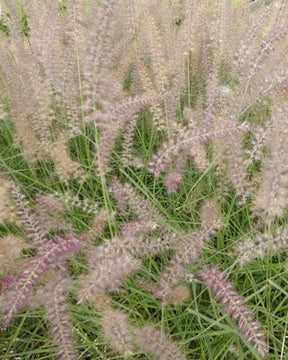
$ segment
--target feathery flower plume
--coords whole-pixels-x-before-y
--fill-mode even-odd
[[[87,234],[86,233],[87,242],[91,242],[90,243],[98,237],[100,237],[103,233],[108,224],[109,219],[113,220],[115,216],[115,213],[113,212],[109,214],[105,208],[101,208],[98,212],[95,217],[92,221],[90,228]]]
[[[69,179],[73,178],[74,179],[84,180],[87,176],[85,175],[84,171],[81,167],[81,164],[74,160],[69,156],[66,144],[64,139],[67,136],[63,133],[58,135],[58,140],[54,143],[49,146],[47,150],[49,154],[53,160],[55,164],[55,172],[64,183],[68,183]]]
[[[2,103],[0,101],[0,120],[6,120],[7,114],[5,110],[4,111],[4,107]]]
[[[160,360],[172,360],[170,359],[179,360],[185,360],[186,358],[181,352],[175,342],[169,339],[163,334],[153,325],[147,325],[139,329],[133,330],[134,337],[136,346],[138,347],[141,352],[148,353],[156,357]]]
[[[0,223],[6,221],[13,221],[15,217],[15,209],[10,196],[10,192],[11,184],[5,179],[0,177]]]
[[[125,238],[134,237],[143,234],[152,232],[160,226],[155,222],[155,221],[147,219],[135,219],[137,220],[132,220],[125,223],[121,230],[121,235]]]
[[[238,360],[239,357],[239,350],[235,345],[231,345],[229,349],[229,352],[234,355]]]
[[[278,228],[273,232],[257,233],[254,240],[251,238],[246,238],[237,243],[235,250],[235,253],[240,256],[239,265],[243,266],[257,258],[262,258],[269,252],[275,253],[280,250],[288,248],[288,228]]]
[[[49,269],[50,265],[56,263],[65,256],[73,254],[82,250],[82,244],[78,239],[71,235],[69,235],[66,239],[56,236],[55,241],[48,241],[40,247],[35,257],[28,261],[27,266],[19,273],[19,278],[14,285],[15,289],[9,292],[6,299],[4,309],[4,317],[3,322],[5,326],[9,324],[14,316],[22,310],[26,305],[27,298],[32,294],[34,287],[42,275],[44,273]]]
[[[227,173],[229,178],[236,190],[237,194],[240,198],[240,203],[245,203],[250,194],[250,189],[248,181],[246,178],[246,168],[247,170],[246,162],[243,157],[243,151],[242,146],[243,140],[243,136],[239,135],[237,136],[233,136],[226,141],[227,147],[226,155],[227,161]]]
[[[153,104],[157,104],[163,100],[163,96],[155,94],[144,94],[144,95],[128,98],[118,103],[114,102],[103,105],[105,112],[98,114],[92,118],[92,121],[96,121],[97,125],[101,131],[101,134],[99,142],[99,154],[97,154],[96,164],[100,171],[101,170],[105,173],[110,172],[109,162],[110,164],[110,155],[115,143],[115,141],[120,132],[127,123],[130,118],[141,110]]]
[[[20,221],[33,245],[42,245],[45,241],[45,228],[42,227],[42,224],[39,223],[35,213],[32,210],[29,203],[25,198],[19,186],[14,183],[11,187],[11,194],[15,204],[16,214],[19,217]]]
[[[44,304],[45,308],[48,318],[50,330],[50,335],[54,343],[57,348],[57,354],[56,359],[61,360],[78,360],[78,355],[75,349],[75,344],[72,333],[71,328],[71,322],[67,314],[67,307],[66,303],[65,294],[68,291],[71,284],[71,280],[58,278],[58,279],[47,286],[46,290],[46,294],[44,300]]]
[[[192,146],[189,152],[188,151],[188,156],[191,156],[193,159],[195,167],[200,171],[204,172],[208,167],[209,166],[209,162],[207,156],[207,152],[205,146],[206,145],[198,145],[196,146]]]
[[[132,328],[129,323],[127,314],[123,312],[111,309],[106,309],[101,317],[101,326],[103,334],[112,348],[124,357],[133,355],[133,343]]]
[[[92,297],[105,291],[109,292],[118,291],[120,286],[124,279],[133,273],[139,270],[142,266],[142,261],[139,260],[127,254],[117,255],[112,254],[106,258],[102,259],[102,261],[96,262],[91,273],[82,276],[80,281],[79,298],[78,304],[91,299]]]
[[[216,224],[219,223],[220,226],[220,222],[219,217],[217,206],[215,199],[207,199],[203,204],[201,207],[200,213],[200,217],[202,228],[203,229],[208,229],[212,227]]]
[[[201,251],[204,247],[206,242],[209,242],[211,239],[217,232],[221,226],[220,220],[209,227],[205,228],[205,227],[197,232],[193,233],[187,233],[182,242],[183,243],[177,244],[179,247],[175,255],[163,269],[160,282],[160,287],[162,284],[163,288],[172,287],[176,285],[181,279],[185,279],[187,276],[187,266],[193,263],[198,262],[201,258]]]
[[[261,72],[268,60],[272,57],[273,53],[279,51],[279,45],[281,48],[281,42],[287,34],[288,30],[286,18],[288,7],[284,0],[275,2],[270,10],[269,19],[269,25],[266,24],[265,35],[262,31],[260,41],[251,48],[252,51],[246,53],[246,61],[249,60],[249,65],[244,71],[240,73],[241,77],[245,79],[246,81],[250,81],[253,77],[257,76],[259,72]],[[261,30],[263,31],[263,27]]]
[[[97,268],[98,264],[103,262],[103,259],[111,258],[124,255],[135,256],[138,258],[143,258],[148,254],[152,256],[156,256],[174,247],[179,246],[178,239],[179,241],[179,237],[174,234],[167,232],[162,236],[155,238],[144,237],[139,234],[131,236],[129,234],[107,240],[102,244],[96,248],[90,248],[86,250],[87,261],[90,268],[93,269]]]
[[[123,146],[123,151],[121,157],[124,166],[126,167],[133,166],[134,162],[133,155],[133,145],[135,130],[137,124],[138,116],[134,114],[128,122],[125,128]]]
[[[85,115],[84,120],[88,120],[95,111],[95,105],[100,104],[107,97],[115,100],[116,96],[119,95],[119,89],[113,85],[109,87],[109,84],[113,84],[111,77],[111,54],[115,40],[116,32],[116,23],[117,11],[119,11],[119,2],[115,0],[103,2],[103,7],[100,9],[97,3],[90,5],[90,16],[85,18],[86,22],[88,19],[88,26],[86,34],[87,39],[84,44],[83,78],[83,110]]]
[[[186,163],[188,159],[188,155],[186,156],[183,154],[184,155],[179,158],[178,158],[175,165],[174,166],[173,170],[168,173],[165,179],[165,184],[167,192],[167,194],[176,193],[179,189],[183,180],[184,174],[184,168]]]
[[[259,127],[254,131],[253,135],[254,137],[251,142],[251,149],[248,149],[244,151],[244,152],[247,157],[246,161],[245,162],[246,169],[250,166],[256,161],[262,161],[264,160],[264,156],[263,151],[267,143],[269,136],[269,134],[271,130],[273,125],[271,121],[267,120],[264,125],[264,127]]]
[[[220,64],[228,58],[227,52],[231,46],[232,44],[228,43],[231,41],[232,13],[232,4],[230,0],[224,0],[220,1],[217,1],[213,9],[211,23],[210,37],[213,49],[214,57],[214,66]],[[230,46],[226,46],[229,44]]]
[[[71,194],[70,192],[66,192],[65,194],[62,194],[58,192],[55,192],[55,196],[60,199],[63,203],[65,203],[68,208],[75,207],[82,211],[83,212],[89,215],[95,215],[97,214],[99,210],[99,206],[97,203],[93,202],[86,198],[87,199],[80,199],[79,196]]]
[[[109,128],[109,121],[115,121],[115,126],[121,129],[121,125],[124,123],[120,123],[120,119],[121,120],[126,122],[128,117],[129,118],[141,110],[153,104],[161,102],[165,96],[153,93],[151,94],[146,94],[139,96],[129,97],[118,103],[104,103],[104,113],[98,113],[95,118],[96,121],[101,130]]]
[[[232,283],[226,280],[227,273],[219,271],[217,267],[208,267],[200,271],[199,275],[206,287],[208,287],[216,298],[223,306],[228,315],[234,320],[236,321],[239,329],[243,334],[247,342],[252,344],[259,355],[263,358],[267,357],[268,350],[268,346],[264,339],[265,339],[265,334],[260,331],[261,324],[257,321],[253,319],[252,312],[244,303],[244,299],[235,291]]]
[[[147,93],[153,93],[156,91],[156,87],[153,83],[152,78],[152,74],[149,73],[147,67],[141,59],[137,59],[136,66],[134,73],[135,78],[134,85],[135,91]],[[156,104],[149,107],[152,114],[152,121],[149,122],[150,125],[157,130],[165,128],[166,124],[162,107],[162,104]]]
[[[168,300],[170,304],[174,306],[178,306],[184,303],[188,300],[189,300],[191,295],[190,291],[189,286],[182,284],[184,285],[178,285],[176,286],[172,289],[171,290],[170,298]],[[191,275],[189,280],[190,282],[192,278]]]
[[[6,275],[0,278],[0,296],[7,292],[9,289],[10,288],[14,285],[17,280],[18,279],[14,276],[10,275]],[[2,307],[2,302],[0,302],[0,303]],[[4,298],[3,299],[4,301]]]
[[[201,252],[204,247],[206,242],[209,242],[212,238],[222,226],[222,223],[218,213],[215,201],[209,198],[202,206],[200,215],[202,224],[202,228],[198,231],[180,235],[174,235],[174,241],[170,240],[170,248],[174,245],[176,252],[167,265],[164,266],[158,285],[154,286],[150,292],[156,297],[161,299],[165,305],[168,302],[172,303],[177,295],[177,288],[181,281],[192,282],[194,277],[193,274],[190,274],[187,267],[193,263],[197,263],[201,258]]]
[[[168,194],[176,193],[179,189],[183,180],[183,167],[179,167],[177,166],[174,170],[168,173],[165,179],[165,186]]]
[[[103,311],[108,309],[111,308],[112,300],[112,298],[104,291],[98,294],[97,294],[90,299],[90,303],[93,304],[94,308],[98,311]]]
[[[160,219],[164,219],[163,215],[154,207],[150,204],[148,200],[141,196],[136,193],[132,185],[128,183],[122,184],[118,181],[114,181],[112,185],[109,189],[109,192],[116,198],[118,205],[119,210],[122,215],[126,215],[129,208],[135,212],[139,219],[148,220],[155,217],[155,220]]]
[[[0,274],[6,275],[14,272],[19,269],[20,261],[20,257],[23,250],[29,247],[29,245],[23,238],[13,235],[7,235],[0,238]]]
[[[172,171],[168,172],[165,179],[165,184],[168,194],[177,192],[179,189],[184,177],[184,169],[187,162],[190,157],[192,157],[194,164],[196,168],[203,172],[210,165],[207,158],[206,149],[204,144],[197,144],[195,145],[191,144],[191,146],[186,148],[177,158],[174,162]],[[198,129],[195,125],[189,127],[192,131],[193,128]],[[180,133],[184,130],[183,129],[179,129]],[[199,123],[198,128],[202,126]]]
[[[199,144],[203,144],[207,143],[211,139],[215,139],[227,136],[227,135],[234,134],[239,132],[246,131],[250,127],[244,123],[240,124],[234,123],[230,123],[223,121],[222,123],[216,126],[211,125],[209,129],[203,130],[197,129],[189,130],[185,129],[181,132],[176,135],[167,142],[163,144],[156,154],[154,154],[152,160],[149,165],[148,171],[152,173],[156,176],[158,176],[163,172],[167,170],[172,161],[173,157],[178,157],[181,153],[185,152],[192,146]]]
[[[288,122],[287,116],[288,106],[286,102],[280,99],[276,104],[273,110],[272,117],[273,126],[270,132],[268,140],[268,144],[270,152],[269,157],[266,162],[264,170],[262,175],[263,179],[254,200],[254,212],[258,215],[269,225],[276,217],[281,217],[288,205],[288,152],[288,138],[287,134]]]
[[[177,306],[182,304],[190,298],[190,290],[188,286],[183,284],[178,285],[173,287],[168,283],[163,283],[163,282],[159,285],[155,285],[153,282],[143,278],[141,278],[136,281],[138,286],[151,294],[155,297],[161,299],[163,303],[169,303],[174,306]],[[192,275],[187,272],[187,277],[190,276],[189,282],[192,281]]]
[[[158,91],[163,92],[168,86],[167,70],[167,66],[165,58],[163,51],[162,43],[158,27],[157,29],[156,21],[150,13],[144,13],[142,22],[142,26],[144,25],[143,29],[145,29],[145,33],[142,34],[147,37],[149,48],[149,54],[151,59],[152,65],[153,75],[155,84]]]
[[[34,217],[38,224],[40,224],[46,234],[47,233],[52,230],[56,230],[57,231],[62,230],[66,230],[71,228],[71,224],[62,216],[66,209],[63,203],[52,194],[43,194],[38,196],[36,199],[36,204],[35,208]]]
[[[51,194],[39,194],[37,197],[36,201],[37,209],[43,211],[50,213],[58,214],[56,215],[60,214],[66,210],[64,205],[63,204],[55,195]]]

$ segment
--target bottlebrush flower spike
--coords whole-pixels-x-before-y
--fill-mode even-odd
[[[265,358],[268,352],[268,345],[264,340],[265,334],[260,331],[261,324],[253,319],[251,310],[243,304],[244,300],[234,289],[232,283],[226,280],[226,273],[219,271],[217,267],[208,267],[199,273],[200,278],[202,279],[204,283],[212,292],[216,298],[223,306],[230,317],[237,322],[238,327],[248,342],[252,344],[261,357]]]
[[[38,222],[35,214],[32,210],[29,203],[25,198],[22,192],[20,187],[15,184],[11,185],[11,194],[13,199],[15,203],[16,215],[19,217],[21,224],[24,228],[27,234],[27,235],[34,245],[40,245],[44,243],[45,239],[45,231],[42,227]]]
[[[20,237],[13,235],[6,235],[0,239],[0,274],[12,274],[17,271],[21,261],[23,266],[24,259],[21,256],[23,250],[30,247],[24,239]]]
[[[66,205],[66,206],[69,210],[71,207],[75,207],[81,211],[89,215],[95,215],[97,214],[99,210],[99,206],[98,204],[88,200],[87,198],[83,200],[79,198],[80,197],[69,192],[62,194],[58,192],[55,192],[55,196]]]
[[[155,221],[147,219],[136,219],[138,220],[133,220],[126,222],[126,224],[122,227],[121,231],[122,237],[127,238],[141,235],[142,234],[147,234],[154,231],[154,230],[158,228],[158,224]]]
[[[99,113],[96,117],[97,123],[101,129],[107,129],[113,120],[114,125],[121,129],[121,125],[123,125],[123,121],[127,122],[127,118],[131,117],[142,109],[158,103],[164,101],[164,96],[160,94],[152,93],[154,94],[146,94],[139,96],[129,97],[118,103],[109,104],[111,103],[104,104],[105,113],[101,114]],[[119,121],[122,120],[122,123]]]
[[[200,214],[200,218],[203,230],[204,229],[209,230],[209,229],[214,227],[215,225],[216,224],[221,225],[221,220],[219,216],[219,212],[217,208],[217,204],[215,200],[216,199],[207,199],[203,204],[201,208]]]
[[[115,237],[111,239],[104,241],[104,243],[97,247],[92,248],[88,248],[86,252],[87,258],[87,262],[89,266],[92,270],[98,269],[100,263],[102,263],[104,258],[105,259],[123,255],[136,256],[142,258],[148,254],[152,256],[155,256],[167,251],[179,244],[178,243],[179,237],[175,236],[169,232],[163,236],[155,238],[143,238],[143,234],[144,233],[132,236],[126,234],[121,237]],[[152,228],[148,229],[152,231]]]
[[[161,220],[165,220],[164,216],[154,207],[150,203],[148,200],[136,193],[132,185],[128,183],[123,184],[117,181],[114,181],[108,191],[116,198],[118,206],[119,212],[120,210],[121,215],[125,216],[128,212],[128,208],[130,208],[137,214],[139,219],[146,220],[153,218]]]
[[[53,341],[57,348],[57,360],[77,360],[78,356],[77,352],[75,348],[73,336],[70,326],[70,320],[67,314],[67,307],[64,294],[68,291],[71,284],[71,279],[63,279],[59,278],[48,286],[45,298],[44,304],[50,326],[50,335]]]
[[[143,252],[142,238],[139,237],[140,241],[134,241],[137,239],[133,237],[125,238],[120,237],[117,237],[107,240],[102,244],[97,247],[92,248],[88,248],[86,252],[87,258],[87,262],[91,270],[98,269],[100,263],[105,259],[117,256],[117,255],[122,256],[123,254],[127,254],[132,256]]]
[[[282,217],[288,206],[288,140],[287,132],[288,124],[287,114],[288,108],[287,101],[282,99],[279,97],[274,107],[272,115],[272,121],[273,125],[268,136],[268,146],[270,149],[270,153],[265,165],[259,189],[254,200],[254,211],[256,215],[262,218],[266,224],[270,224],[277,217]],[[286,90],[286,97],[288,92]]]
[[[68,150],[67,135],[63,132],[58,135],[57,142],[50,144],[47,150],[55,165],[55,172],[63,182],[67,184],[70,178],[76,179],[80,181],[84,181],[87,176],[84,172],[83,168],[79,162],[71,158]]]
[[[137,126],[138,115],[133,115],[129,120],[125,128],[124,134],[123,149],[122,155],[121,158],[124,166],[126,167],[133,166],[134,162],[133,145],[135,132],[136,124]]]
[[[6,120],[7,118],[7,110],[6,112],[2,103],[0,103],[0,120]]]
[[[96,164],[100,174],[103,170],[105,173],[110,171],[109,163],[110,161],[110,153],[115,145],[115,141],[120,132],[126,124],[129,118],[130,118],[142,109],[148,107],[153,104],[163,100],[163,96],[151,94],[145,95],[146,94],[126,99],[119,103],[111,103],[104,105],[106,112],[102,114],[97,115],[95,119],[102,135],[99,141],[99,147],[97,154]]]
[[[91,273],[83,276],[80,282],[79,300],[78,303],[81,303],[87,300],[89,300],[95,295],[103,293],[103,291],[114,292],[112,291],[117,291],[122,282],[124,278],[130,275],[138,270],[142,267],[142,261],[135,258],[127,254],[118,254],[108,256],[96,263],[96,265]]]
[[[4,178],[0,177],[0,222],[15,220],[15,211],[14,207],[12,203],[12,199],[10,199],[10,189],[11,185],[9,181],[8,181]]]
[[[64,205],[61,200],[57,198],[54,194],[39,194],[36,201],[38,211],[44,211],[48,213],[54,214],[56,213],[57,215],[63,213],[66,209]]]
[[[183,154],[182,156],[178,158],[176,164],[174,164],[173,170],[167,174],[165,181],[166,191],[167,189],[167,194],[176,193],[179,189],[183,180],[184,176],[184,169],[186,164],[188,160],[188,154]]]
[[[156,357],[161,360],[172,360],[170,359],[179,360],[185,360],[186,358],[181,352],[175,342],[169,339],[163,334],[153,325],[147,325],[142,328],[133,331],[135,338],[135,342],[138,348],[143,352],[148,353]]]
[[[239,242],[236,246],[235,253],[240,256],[239,265],[243,266],[257,258],[262,258],[270,251],[274,253],[282,249],[287,249],[288,245],[288,228],[279,228],[273,233],[268,232],[262,233],[257,233],[255,239],[247,238]]]
[[[6,275],[0,279],[0,296],[4,294],[8,289],[14,285],[17,280],[17,278],[13,276],[9,275]]]
[[[211,239],[217,232],[221,226],[221,221],[219,220],[209,226],[205,226],[197,232],[193,233],[188,233],[179,244],[176,244],[179,248],[175,255],[171,259],[167,265],[165,265],[162,272],[160,284],[163,285],[163,288],[176,285],[181,280],[187,276],[187,267],[189,264],[198,262],[201,258],[201,252],[205,245],[205,243],[209,242]]]
[[[205,144],[211,139],[215,139],[225,137],[229,135],[248,130],[249,129],[249,125],[245,123],[242,124],[223,121],[224,122],[219,124],[216,126],[212,126],[208,129],[194,129],[190,130],[184,129],[173,137],[167,142],[163,144],[156,154],[154,154],[147,170],[152,173],[156,176],[159,176],[162,172],[166,171],[171,164],[173,160],[173,158],[178,157],[181,153],[185,153],[192,146],[200,144]]]
[[[169,85],[167,63],[167,58],[164,53],[163,42],[160,35],[155,19],[152,14],[145,12],[142,19],[143,35],[147,38],[147,42],[149,47],[149,51],[151,58],[151,62],[152,68],[155,87],[160,91],[165,91]]]
[[[176,193],[179,189],[183,180],[184,173],[183,175],[184,169],[178,168],[176,169],[175,169],[166,176],[165,183],[167,194]]]
[[[133,354],[133,345],[132,328],[128,322],[128,315],[122,312],[110,309],[107,309],[103,314],[101,318],[101,325],[103,334],[110,344],[112,348],[116,350],[119,353],[124,356],[128,356]]]
[[[39,225],[40,223],[43,230],[46,234],[53,229],[54,231],[65,230],[71,228],[71,224],[65,219],[64,220],[63,214],[66,209],[63,203],[52,194],[42,194],[37,196],[34,216],[34,220],[35,218]]]
[[[190,298],[190,288],[186,285],[178,285],[175,287],[171,287],[169,283],[162,283],[159,285],[155,285],[153,282],[143,278],[137,279],[137,285],[141,288],[153,295],[153,296],[162,300],[163,304],[169,303],[175,306],[182,304]],[[187,269],[186,274],[192,277],[192,274],[189,274]]]
[[[20,276],[15,285],[15,289],[11,291],[7,294],[3,311],[4,311],[4,316],[3,323],[6,327],[10,323],[14,315],[20,312],[25,307],[27,298],[32,294],[34,287],[43,273],[44,273],[49,269],[50,265],[56,263],[66,255],[71,255],[82,250],[82,245],[80,241],[72,235],[69,235],[66,239],[57,236],[54,241],[48,241],[40,247],[36,256],[29,261],[27,266],[20,272]]]
[[[113,221],[115,217],[115,212],[108,213],[106,209],[105,208],[101,208],[95,216],[91,223],[90,228],[87,234],[86,235],[86,243],[91,244],[97,237],[102,236],[103,233],[105,229],[109,222],[109,221]]]

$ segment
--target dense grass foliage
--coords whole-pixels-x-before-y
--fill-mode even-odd
[[[249,2],[221,0],[114,0],[94,2],[78,0],[23,0],[16,2],[4,0],[0,25],[0,318],[1,322],[0,359],[52,359],[67,360],[160,359],[285,360],[288,356],[287,227],[288,187],[288,2],[284,0]]]

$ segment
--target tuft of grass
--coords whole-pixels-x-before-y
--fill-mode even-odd
[[[201,287],[196,282],[190,285],[191,299],[181,307],[164,306],[157,299],[137,286],[137,275],[128,280],[124,285],[124,293],[113,295],[112,304],[129,313],[132,324],[139,327],[149,322],[157,323],[165,334],[173,334],[188,358],[203,360],[245,360],[260,359],[253,349],[244,345],[244,341],[235,324],[222,310],[207,290],[200,291]],[[207,245],[203,253],[204,264],[221,264],[222,269],[228,269],[229,278],[237,285],[237,289],[254,308],[271,344],[268,360],[288,360],[288,298],[287,277],[288,265],[287,254],[282,254],[257,260],[241,269],[237,265],[237,259],[228,255],[237,240],[253,228],[248,207],[236,205],[236,194],[232,189],[227,196],[223,196],[220,204],[225,228],[221,230],[214,241]],[[97,142],[97,135],[94,128],[86,126],[84,134],[72,138],[69,142],[69,150],[72,156],[80,162],[88,175],[84,182],[71,181],[65,185],[55,176],[52,162],[39,161],[33,169],[25,159],[20,149],[13,146],[13,124],[9,121],[0,121],[0,175],[8,175],[22,187],[26,196],[32,200],[36,193],[43,191],[49,193],[68,190],[73,194],[100,204],[110,210],[115,209],[115,204],[107,192],[107,185],[95,175],[95,157],[93,151]],[[216,195],[217,178],[212,165],[202,174],[189,162],[185,168],[185,177],[180,189],[176,194],[166,195],[163,179],[157,180],[143,168],[124,168],[121,163],[120,147],[116,147],[112,155],[113,172],[106,177],[108,186],[114,174],[121,180],[130,182],[146,198],[166,216],[167,222],[162,225],[177,232],[199,227],[199,208],[205,199]],[[1,330],[0,345],[0,359],[20,360],[45,359],[55,359],[55,352],[48,337],[48,329],[44,311],[40,308],[19,314],[7,331]],[[100,335],[100,314],[90,305],[76,305],[75,294],[71,293],[69,302],[73,323],[73,331],[78,340],[77,348],[82,351],[80,359],[116,360],[124,358],[111,351]],[[135,155],[141,154],[144,160],[148,161],[163,139],[163,134],[152,132],[148,124],[149,111],[141,111],[135,133]],[[164,254],[157,258],[147,258],[141,275],[150,281],[157,281],[161,273],[161,268],[168,262],[170,254]],[[268,101],[246,111],[241,120],[262,123],[269,117],[269,98]],[[67,213],[77,234],[89,230],[89,218],[75,208]],[[190,77],[189,91],[182,96],[179,108],[180,118],[185,104],[193,105],[196,100],[195,95],[201,87],[200,80]],[[79,256],[71,261],[70,266],[74,276],[85,273],[87,268],[83,257]],[[118,234],[124,219],[118,216],[103,236],[109,237]],[[0,236],[10,233],[21,234],[21,228],[4,223],[0,228]],[[123,85],[124,90],[130,92],[132,66],[126,75]],[[19,9],[23,25],[23,35],[27,36],[29,32],[25,15]],[[235,79],[229,78],[223,70],[223,84],[233,85]],[[153,358],[136,353],[132,359],[149,360]],[[9,34],[8,28],[0,20],[0,31]],[[230,350],[233,345],[237,347],[239,353],[237,358]],[[252,167],[250,177],[257,176],[257,167]],[[66,1],[60,1],[60,8],[64,10],[66,6]],[[190,270],[197,270],[198,265],[193,265]],[[233,0],[233,2],[245,2],[246,0]],[[288,226],[288,217],[284,221]]]
[[[230,351],[232,345],[236,345],[239,352],[239,359],[260,359],[252,349],[246,346],[234,323],[222,310],[206,289],[200,292],[200,285],[194,283],[190,286],[191,299],[182,306],[175,307],[169,306],[163,307],[159,301],[137,286],[137,275],[125,282],[123,294],[114,295],[112,298],[117,307],[128,312],[134,325],[140,326],[149,321],[156,323],[167,334],[173,334],[188,358],[195,359],[231,360],[236,358]],[[231,191],[228,195],[221,199],[221,209],[225,226],[213,242],[206,246],[203,256],[205,263],[220,264],[224,269],[228,269],[229,277],[237,285],[237,289],[255,309],[272,345],[268,359],[286,359],[288,354],[287,331],[288,296],[287,285],[287,261],[284,254],[257,260],[240,270],[237,266],[237,260],[228,254],[240,237],[248,232],[252,227],[248,206],[236,206],[235,192]],[[36,168],[31,168],[24,159],[21,150],[13,147],[13,127],[9,121],[1,123],[0,142],[0,174],[7,174],[23,187],[25,194],[32,198],[36,192],[43,191],[48,192],[68,190],[74,194],[95,201],[111,210],[116,206],[108,194],[103,195],[103,184],[94,175],[93,159],[94,131],[88,128],[83,135],[73,138],[69,144],[70,150],[90,175],[82,184],[72,180],[67,186],[53,176],[53,165],[48,162],[39,162]],[[113,174],[117,174],[121,180],[129,181],[145,197],[167,217],[166,227],[178,232],[189,229],[196,229],[199,225],[199,207],[205,198],[215,195],[217,180],[212,167],[203,174],[199,173],[190,162],[185,168],[185,179],[178,194],[167,195],[162,180],[157,180],[144,169],[126,168],[121,167],[119,151],[115,150],[113,154]],[[7,331],[2,333],[0,343],[0,359],[54,359],[55,353],[47,334],[47,324],[42,308],[34,311],[30,310],[17,316]],[[73,331],[78,339],[78,347],[81,352],[81,359],[101,359],[105,360],[122,359],[109,349],[99,333],[99,313],[89,305],[77,306],[71,294],[70,305],[73,321]],[[147,160],[161,140],[161,136],[150,131],[146,121],[149,114],[143,112],[136,129],[135,152],[141,152]],[[157,281],[163,266],[169,259],[169,253],[155,259],[147,258],[142,274],[148,280]],[[76,230],[80,233],[89,228],[89,220],[76,209],[68,214]],[[71,269],[76,277],[87,270],[83,257],[79,256],[71,262]],[[123,219],[117,217],[106,234],[110,236],[119,232]],[[265,117],[266,107],[246,115],[252,121],[259,119],[259,114]],[[1,235],[10,232],[19,233],[20,229],[2,225],[0,229]],[[149,359],[151,358],[135,354],[134,359]],[[199,265],[195,265],[191,270],[196,270]],[[108,175],[107,184],[110,180]]]

